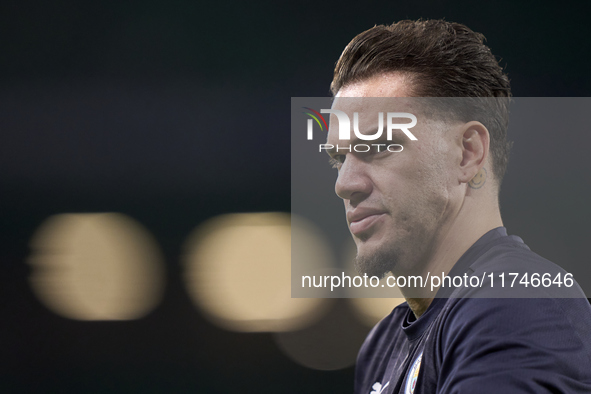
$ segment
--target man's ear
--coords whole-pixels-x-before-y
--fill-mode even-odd
[[[461,137],[462,159],[460,163],[460,183],[470,183],[476,176],[481,177],[483,171],[487,170],[483,168],[489,153],[490,136],[488,130],[482,123],[476,121],[472,121],[463,125],[461,132]]]

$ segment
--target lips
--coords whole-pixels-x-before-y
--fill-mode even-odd
[[[385,215],[384,211],[374,209],[366,208],[357,208],[347,213],[347,219],[349,223],[350,230],[353,235],[356,235],[368,230],[377,222],[382,219]]]

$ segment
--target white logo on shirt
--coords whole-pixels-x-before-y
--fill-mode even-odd
[[[372,390],[373,389],[370,393],[371,394],[381,394],[389,384],[389,382],[388,382],[382,387],[381,383],[377,382],[372,386]]]

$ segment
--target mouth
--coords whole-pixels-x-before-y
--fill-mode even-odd
[[[350,230],[353,235],[357,235],[367,231],[372,227],[385,216],[385,213],[374,213],[376,214],[371,214],[363,217],[357,220],[352,221],[349,226]]]

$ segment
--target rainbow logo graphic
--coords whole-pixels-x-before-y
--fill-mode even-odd
[[[328,130],[328,126],[325,120],[322,115],[318,112],[308,107],[301,107],[307,110],[312,112],[313,113],[307,112],[302,112],[305,114],[311,117],[313,119],[308,119],[307,137],[308,141],[313,139],[313,125],[312,120],[315,120],[317,124],[318,124],[322,131],[324,131],[324,127],[326,127],[327,132]]]

